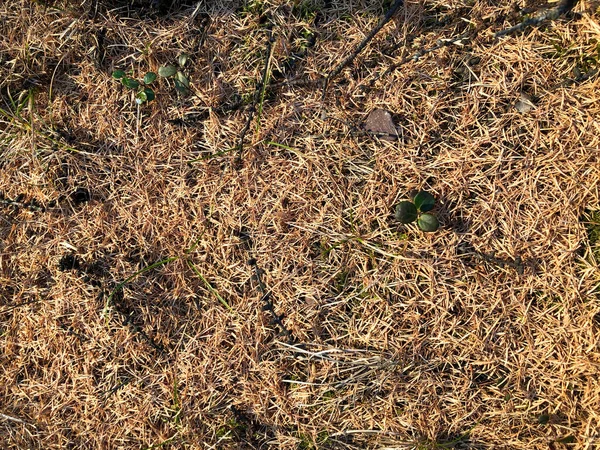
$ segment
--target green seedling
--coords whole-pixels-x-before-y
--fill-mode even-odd
[[[417,225],[423,232],[435,232],[439,227],[439,222],[436,216],[429,213],[435,206],[435,199],[432,194],[425,191],[419,191],[411,201],[402,201],[396,206],[395,215],[396,220],[404,224],[408,224],[417,221]]]
[[[413,200],[415,205],[418,210],[425,212],[432,210],[435,204],[435,198],[429,193],[425,191],[420,191],[415,195]]]
[[[190,81],[188,77],[184,74],[183,70],[189,58],[188,54],[182,53],[178,58],[178,66],[172,65],[161,66],[158,71],[158,75],[164,78],[173,78],[176,89],[180,92],[184,93],[190,91]]]
[[[416,206],[412,202],[408,201],[402,201],[397,205],[396,209],[395,216],[397,220],[404,224],[408,224],[413,222],[417,219],[418,215],[418,211]]]
[[[113,79],[120,80],[122,85],[129,89],[137,91],[135,98],[136,103],[140,105],[146,102],[149,102],[155,99],[155,94],[153,89],[149,87],[156,79],[157,75],[153,72],[147,72],[144,76],[141,82],[127,76],[123,70],[115,70],[112,74]]]

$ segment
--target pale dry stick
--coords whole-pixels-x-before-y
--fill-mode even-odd
[[[12,421],[19,423],[25,423],[24,421],[18,418],[14,417],[1,413],[0,414],[0,418],[7,420]]]
[[[278,340],[277,343],[301,355],[306,355],[307,360],[316,359],[326,361],[342,365],[368,367],[382,367],[395,366],[399,364],[398,362],[388,361],[379,356],[375,356],[368,358],[361,358],[353,360],[346,360],[336,359],[326,355],[331,354],[343,354],[350,355],[360,353],[366,353],[366,350],[356,349],[337,349],[337,348],[313,352],[300,347],[300,346],[287,343]]]
[[[293,350],[298,354],[293,357],[300,361],[307,361],[313,363],[316,361],[333,363],[339,368],[338,375],[348,375],[345,379],[341,380],[321,383],[297,382],[294,380],[282,380],[291,384],[301,384],[311,386],[330,386],[335,389],[340,389],[351,384],[358,383],[363,380],[372,378],[377,370],[390,371],[402,365],[400,361],[395,361],[388,357],[385,359],[380,356],[376,356],[351,360],[338,359],[328,356],[338,354],[339,356],[352,355],[358,353],[366,353],[366,350],[350,349],[337,349],[337,348],[313,352],[299,346],[288,344],[278,341],[278,344]],[[406,370],[405,366],[402,370]]]
[[[37,428],[34,424],[28,422],[18,418],[6,414],[0,413],[0,419],[4,419],[5,420],[10,421]]]
[[[224,435],[220,436],[218,440],[214,444],[207,447],[207,450],[214,450],[221,447],[217,447],[221,442],[222,441],[227,439],[228,437],[232,432],[232,430],[228,430]]]
[[[332,384],[330,383],[321,383],[305,382],[297,380],[284,379],[280,380],[285,383],[301,385],[310,386],[326,386]]]
[[[360,430],[356,429],[354,430],[347,430],[331,434],[329,437],[333,437],[344,436],[352,434],[377,434],[382,435],[399,436],[402,434],[395,432],[391,431],[377,430],[372,430],[364,429]],[[401,445],[413,445],[414,443],[407,442],[404,444],[398,444]]]
[[[311,358],[326,360],[332,362],[339,362],[341,361],[326,356],[327,354],[340,353],[352,354],[357,353],[365,353],[365,350],[353,350],[337,349],[337,348],[319,351],[320,352],[313,352],[294,345],[278,341],[278,343],[284,346],[294,350],[295,352],[307,355]]]
[[[323,81],[322,101],[324,100],[329,82],[333,79],[359,55],[360,53],[374,37],[390,20],[400,7],[404,4],[404,0],[396,0],[379,23],[371,31],[359,44],[353,52],[349,55],[328,74]]]

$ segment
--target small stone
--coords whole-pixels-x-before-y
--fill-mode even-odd
[[[532,98],[528,95],[524,93],[520,93],[520,98],[515,104],[515,109],[521,113],[525,114],[529,112],[533,109],[535,109],[535,105],[532,100]]]

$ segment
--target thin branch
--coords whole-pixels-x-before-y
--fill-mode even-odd
[[[318,85],[323,83],[324,78],[309,79],[304,77],[300,77],[288,80],[280,82],[271,84],[268,88],[273,90],[285,87],[309,87]]]
[[[254,277],[257,283],[262,296],[261,300],[263,303],[263,310],[269,312],[272,317],[272,323],[276,325],[281,329],[281,333],[286,336],[289,344],[294,343],[294,338],[290,330],[286,328],[285,324],[283,322],[283,315],[278,315],[275,310],[274,305],[271,299],[271,294],[268,290],[262,279],[262,270],[258,268],[256,259],[252,258],[247,263],[254,268]]]
[[[249,129],[257,109],[257,104],[259,107],[259,116],[262,110],[262,105],[267,86],[270,65],[272,56],[273,44],[274,41],[272,31],[272,24],[267,29],[268,36],[266,48],[266,53],[264,66],[261,81],[257,84],[253,99],[252,105],[250,106],[248,116],[244,127],[241,131],[237,147],[238,153],[236,160],[237,163],[241,162],[245,137]]]
[[[17,423],[33,427],[37,429],[36,425],[33,424],[19,418],[2,413],[0,413],[0,419]]]
[[[329,82],[333,79],[346,67],[350,64],[375,36],[391,19],[396,12],[403,4],[405,0],[396,0],[382,19],[360,43],[353,52],[349,55],[324,78],[323,85],[323,91],[322,98],[324,99]]]
[[[39,204],[34,200],[30,202],[25,202],[20,196],[14,200],[9,199],[4,197],[1,191],[0,193],[0,205],[11,206],[11,207],[29,209],[27,210],[38,212],[44,212],[45,208]]]
[[[516,33],[522,31],[531,26],[537,26],[548,20],[555,20],[571,11],[577,4],[579,0],[563,0],[554,8],[542,11],[533,17],[525,20],[519,24],[504,30],[495,33],[496,38]]]
[[[421,48],[411,55],[404,58],[398,62],[389,66],[386,70],[374,77],[363,89],[367,90],[373,87],[378,80],[384,78],[391,73],[403,65],[411,61],[415,62],[427,54],[451,45],[460,44],[460,42],[468,37],[468,33],[464,33],[454,38],[444,39],[439,39],[436,44],[428,48]]]

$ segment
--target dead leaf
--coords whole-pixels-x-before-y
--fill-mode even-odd
[[[382,139],[390,140],[394,140],[398,139],[398,132],[391,115],[389,111],[382,109],[375,109],[370,113],[365,122],[364,128],[367,132],[372,133],[378,136]]]

